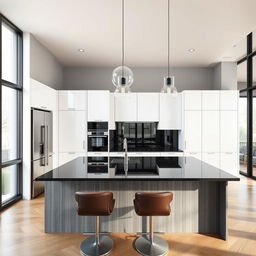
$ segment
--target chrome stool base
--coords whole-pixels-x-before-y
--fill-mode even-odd
[[[81,243],[80,250],[81,255],[86,256],[104,256],[109,254],[113,247],[113,241],[110,237],[106,236],[99,236],[99,242],[100,243],[96,244],[96,237],[94,236],[92,236],[86,239]]]
[[[157,236],[154,236],[153,238],[153,242],[152,244],[149,236],[144,236],[136,239],[135,244],[135,248],[137,251],[139,253],[144,256],[163,256],[167,254],[168,252],[169,247],[167,242],[163,239]]]

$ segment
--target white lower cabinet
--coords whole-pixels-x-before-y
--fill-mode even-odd
[[[85,111],[59,111],[59,152],[85,152],[86,150],[86,136],[87,130],[86,115]]]
[[[72,152],[69,152],[65,153],[59,153],[59,166],[63,165],[64,164],[77,158],[77,157],[81,157],[85,156],[85,153],[78,153]]]
[[[211,166],[209,167],[213,166],[212,167],[220,168],[220,154],[218,153],[202,153],[202,160],[204,165],[204,163],[207,164],[203,167],[209,166],[207,167]]]
[[[221,137],[220,142],[220,152],[237,152],[238,150],[238,116],[237,111],[220,111],[220,133]]]
[[[220,156],[220,168],[224,171],[228,173],[232,174],[236,176],[239,174],[238,165],[238,156],[237,152],[227,152],[225,153],[221,153]]]

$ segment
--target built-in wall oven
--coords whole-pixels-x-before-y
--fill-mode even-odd
[[[108,152],[108,122],[88,122],[88,128],[87,126],[88,132],[88,152]]]

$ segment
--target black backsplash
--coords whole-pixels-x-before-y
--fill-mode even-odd
[[[157,130],[157,123],[130,123],[116,122],[116,130],[110,130],[110,151],[114,152],[123,151],[123,139],[127,137],[128,147],[129,151],[178,151],[178,130]]]

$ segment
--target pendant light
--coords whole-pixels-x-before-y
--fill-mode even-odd
[[[130,88],[133,82],[133,73],[131,69],[129,67],[125,66],[125,59],[124,32],[124,0],[120,0],[122,1],[122,40],[121,38],[122,44],[122,65],[114,69],[112,75],[112,82],[115,86],[116,88],[115,92],[121,92],[125,93],[126,92],[130,92]]]
[[[177,96],[178,94],[177,89],[175,86],[175,81],[174,76],[170,76],[170,0],[166,0],[168,1],[168,10],[167,14],[168,18],[168,29],[167,33],[168,37],[167,41],[168,45],[167,47],[168,51],[168,56],[167,65],[168,67],[167,72],[167,76],[164,77],[164,84],[162,89],[161,92],[168,93],[169,93],[173,96]]]

